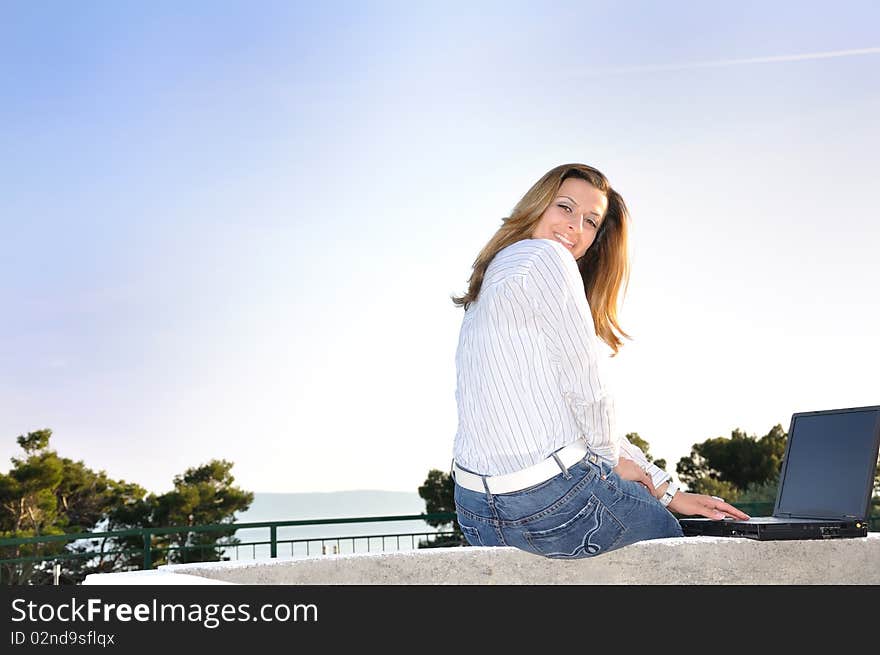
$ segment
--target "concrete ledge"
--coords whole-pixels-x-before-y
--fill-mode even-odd
[[[155,570],[136,571],[105,574],[93,574],[87,575],[82,585],[176,585],[235,584],[224,580],[165,570],[165,566]]]
[[[234,583],[239,584],[318,585],[372,584],[381,585],[431,584],[472,585],[495,584],[746,584],[880,584],[880,533],[870,533],[867,538],[823,540],[758,542],[746,539],[699,537],[664,539],[637,543],[595,558],[576,560],[550,560],[511,548],[489,547],[442,548],[397,552],[318,556],[307,558],[205,563],[163,566],[158,570],[163,580],[154,584],[190,584]],[[85,584],[145,584],[133,576],[122,582],[110,582],[114,576],[132,576],[125,574],[89,575]]]

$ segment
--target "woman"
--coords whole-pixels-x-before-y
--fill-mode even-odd
[[[616,353],[627,335],[617,323],[618,297],[628,278],[626,205],[601,172],[584,164],[567,164],[550,170],[526,193],[476,259],[466,295],[452,299],[465,310],[456,356],[459,425],[454,444],[455,501],[459,525],[471,545],[510,546],[552,558],[585,558],[643,540],[683,535],[670,509],[685,515],[697,514],[716,519],[749,517],[719,498],[679,491],[667,472],[648,462],[643,452],[615,433],[613,402],[603,383],[597,337]]]

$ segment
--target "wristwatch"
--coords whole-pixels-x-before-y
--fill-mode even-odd
[[[669,505],[678,490],[678,485],[670,478],[667,486],[663,494],[659,499],[661,503],[664,507]]]

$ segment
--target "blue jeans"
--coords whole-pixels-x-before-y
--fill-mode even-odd
[[[641,484],[620,478],[607,463],[593,464],[586,457],[551,479],[523,490],[501,494],[474,491],[455,485],[454,496],[459,525],[468,542],[474,546],[510,546],[545,557],[562,559],[590,557],[643,540],[683,536],[680,525],[673,515]]]

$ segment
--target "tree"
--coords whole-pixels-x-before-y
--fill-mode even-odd
[[[108,532],[149,527],[150,505],[147,491],[139,485],[109,478],[104,471],[93,471],[82,462],[63,458],[64,472],[61,482],[55,492],[61,517],[59,524],[65,533],[89,532],[93,531]],[[143,569],[143,538],[137,535],[126,537],[105,537],[69,543],[66,550],[81,556],[65,561],[62,572],[69,582],[80,582],[89,574]],[[44,570],[45,584],[49,584],[49,572]],[[36,577],[32,582],[40,584]]]
[[[189,469],[182,475],[175,476],[173,490],[157,497],[151,497],[150,502],[153,506],[152,523],[157,526],[174,526],[224,524],[230,524],[229,529],[207,532],[185,532],[158,536],[158,545],[171,549],[159,554],[158,560],[172,563],[220,560],[225,548],[239,543],[238,539],[233,537],[236,529],[233,525],[235,513],[245,511],[253,501],[254,494],[233,486],[234,478],[231,473],[233,463],[225,460],[212,460],[206,464]]]
[[[60,457],[49,448],[52,431],[45,428],[17,439],[26,456],[12,459],[13,467],[7,474],[0,474],[0,538],[112,531],[140,528],[212,523],[232,523],[235,512],[245,510],[253,500],[253,494],[233,486],[232,463],[216,459],[174,478],[174,490],[160,496],[149,494],[137,484],[109,478],[104,471],[93,471],[82,462]],[[81,582],[89,573],[133,570],[143,568],[143,536],[82,539],[73,543],[56,542],[0,548],[0,560],[63,554],[62,582]],[[174,546],[170,554],[159,552],[153,561],[200,561],[221,559],[223,546],[233,543],[234,527],[218,532],[193,532],[157,537],[155,547]],[[25,562],[4,564],[0,569],[0,584],[47,584],[52,581],[51,562]]]
[[[421,498],[425,500],[426,513],[455,513],[454,492],[454,482],[450,474],[441,471],[437,469],[430,469],[424,484],[417,489]],[[436,519],[427,519],[426,522],[433,527],[446,530],[451,522],[452,535],[441,537],[437,537],[432,540],[420,541],[419,547],[431,547],[468,545],[456,521]]]
[[[54,452],[47,450],[51,430],[46,429],[19,436],[16,440],[25,452],[25,458],[12,458],[13,468],[8,474],[0,474],[0,537],[30,537],[44,535],[62,534],[63,530],[57,525],[58,519],[57,503],[54,493],[63,476],[63,464]],[[4,559],[18,559],[57,553],[63,550],[63,543],[30,544],[0,548],[0,556]],[[24,561],[0,566],[0,583],[11,584],[24,584],[39,566],[32,562]]]
[[[766,485],[778,476],[785,449],[787,435],[781,425],[777,423],[761,440],[738,429],[733,430],[729,439],[718,437],[693,445],[690,456],[679,459],[676,470],[681,481],[693,492],[720,496],[729,501],[737,500],[747,489]]]
[[[740,503],[768,503],[773,504],[775,502],[778,490],[779,477],[777,475],[762,483],[755,483],[750,485],[738,496],[737,501]]]

